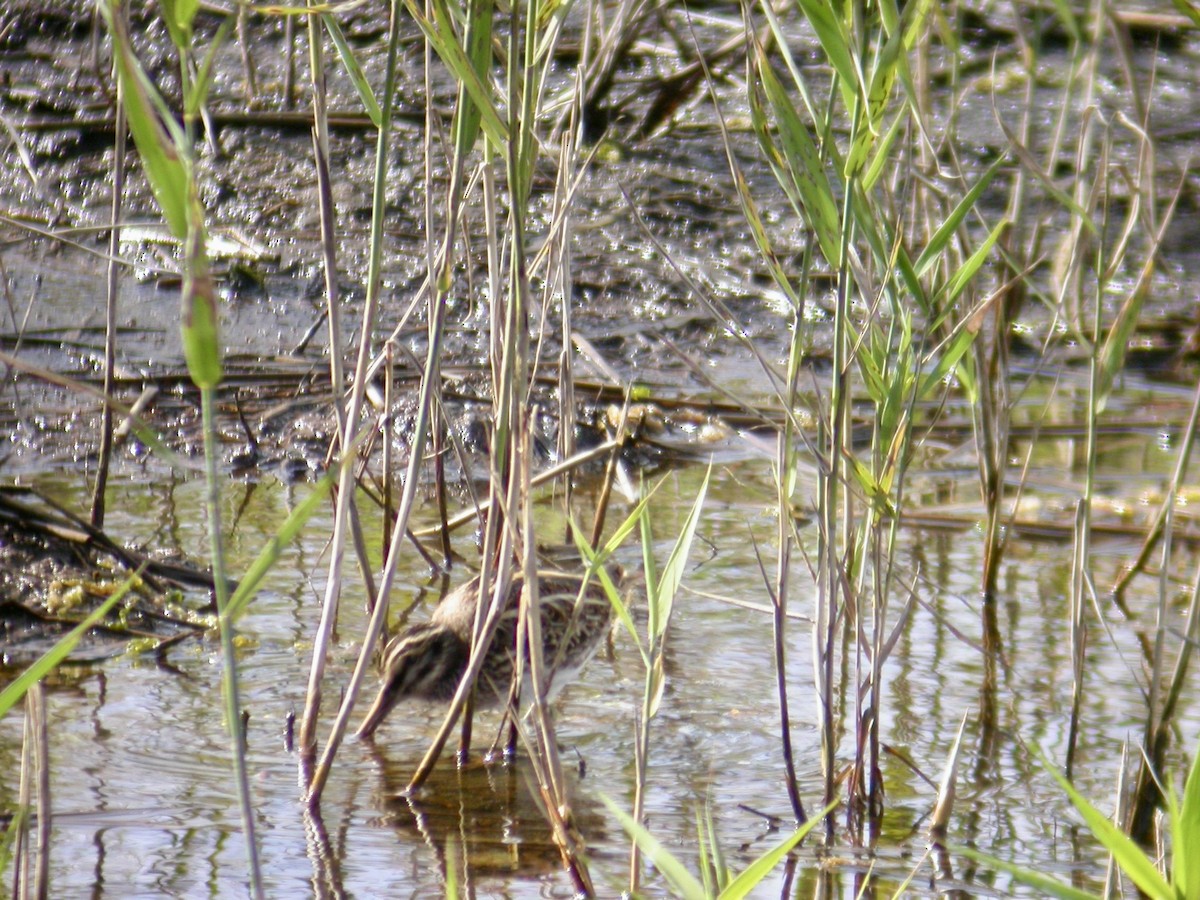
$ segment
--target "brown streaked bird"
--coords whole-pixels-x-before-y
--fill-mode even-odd
[[[478,575],[446,595],[435,608],[428,622],[408,627],[393,637],[384,650],[381,689],[356,734],[368,738],[398,702],[408,698],[445,702],[453,697],[468,666],[479,586]],[[548,700],[592,658],[610,628],[612,607],[597,574],[584,583],[583,575],[549,568],[538,572],[543,662],[550,675]],[[506,701],[513,676],[520,595],[524,585],[523,575],[516,574],[510,586],[505,607],[484,657],[477,684],[476,701],[479,706],[496,706]],[[622,576],[620,566],[611,562],[605,568],[616,583]]]

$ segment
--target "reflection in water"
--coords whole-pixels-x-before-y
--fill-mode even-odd
[[[305,804],[303,814],[308,855],[313,865],[313,887],[315,896],[322,898],[333,898],[339,900],[347,895],[344,887],[341,866],[341,855],[331,842],[319,807]]]
[[[443,885],[450,876],[460,887],[460,896],[490,896],[496,884],[508,884],[513,875],[535,882],[563,871],[562,858],[541,805],[534,770],[529,761],[519,756],[514,762],[490,763],[475,759],[460,768],[449,764],[437,765],[422,788],[414,796],[404,793],[417,760],[394,761],[378,751],[375,757],[380,769],[380,797],[377,805],[383,812],[381,823],[394,830],[403,845],[425,844],[437,862]],[[579,773],[568,769],[566,773],[576,825],[586,838],[602,841],[605,837],[605,822],[595,799],[584,791],[570,790],[578,785]]]

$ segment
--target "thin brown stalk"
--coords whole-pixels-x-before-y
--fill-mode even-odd
[[[244,98],[247,108],[251,108],[257,96],[257,79],[254,61],[250,46],[249,23],[250,5],[245,3],[238,3],[236,14],[236,30],[242,65]]]
[[[597,459],[610,455],[615,450],[619,449],[623,442],[619,436],[607,440],[543,471],[533,478],[532,485],[536,488],[563,476],[571,471]],[[445,526],[439,525],[416,530],[412,533],[418,538],[430,537],[437,534],[444,528],[449,531],[454,531],[477,520],[491,509],[493,501],[489,499],[478,503],[450,517]]]
[[[318,896],[339,898],[347,896],[341,870],[342,857],[335,844],[330,838],[319,807],[306,805],[301,812],[304,825],[307,855],[313,867],[312,879],[313,893]]]
[[[1164,770],[1165,754],[1170,741],[1169,722],[1165,715],[1164,688],[1167,652],[1166,648],[1167,622],[1174,618],[1170,610],[1172,593],[1169,579],[1174,509],[1169,507],[1163,530],[1156,627],[1149,663],[1146,720],[1143,733],[1142,759],[1139,768],[1129,822],[1129,834],[1136,841],[1144,845],[1152,844],[1154,833],[1154,814],[1161,801],[1161,791],[1158,781],[1159,774]],[[1191,607],[1196,603],[1194,595]]]
[[[295,82],[296,76],[295,53],[295,16],[284,16],[284,35],[285,57],[283,91],[284,106],[289,111],[293,109],[295,104]]]
[[[440,132],[440,112],[434,107],[435,88],[431,78],[434,67],[433,49],[427,39],[423,44],[423,72],[425,97],[422,165],[424,184],[422,211],[425,223],[425,258],[428,283],[437,283],[439,263],[438,247],[435,236],[438,232],[434,206],[434,136]],[[440,530],[439,536],[443,567],[451,565],[452,553],[448,523],[448,505],[445,478],[444,442],[450,430],[446,417],[439,376],[432,396],[439,414],[434,421],[433,442],[435,493]],[[431,3],[425,3],[425,16],[432,16]],[[469,728],[471,715],[468,709],[465,728]],[[444,245],[447,251],[453,248],[448,238]],[[448,230],[453,228],[453,223],[447,221],[446,226]],[[435,364],[440,367],[440,359]]]
[[[324,316],[328,323],[330,379],[330,394],[338,426],[338,443],[343,453],[356,440],[349,423],[344,395],[345,370],[342,352],[343,343],[342,306],[338,276],[338,261],[335,205],[333,201],[327,97],[327,72],[324,57],[321,17],[313,15],[307,17],[313,111],[313,157],[317,180],[317,192],[326,306]],[[368,611],[374,607],[377,595],[357,506],[352,491],[348,501],[349,526],[352,540],[364,584]]]
[[[1068,779],[1072,778],[1074,760],[1083,700],[1087,636],[1087,622],[1084,616],[1086,583],[1090,545],[1090,504],[1085,497],[1077,505],[1069,597],[1069,631],[1072,665],[1072,695],[1064,773]]]
[[[29,690],[27,695],[18,784],[17,808],[10,829],[16,829],[10,841],[13,863],[11,897],[15,900],[22,900],[29,895],[30,813],[33,791],[35,742],[32,719],[33,691]]]
[[[393,423],[391,412],[393,408],[393,357],[392,344],[385,347],[383,415],[380,422],[382,434],[382,453],[381,457],[382,475],[381,493],[383,521],[386,526],[382,530],[383,538],[382,553],[385,558],[391,549],[388,545],[389,526],[393,521],[393,502],[394,480],[393,476],[394,458],[394,444],[391,438]],[[438,456],[438,447],[436,435],[440,429],[435,428],[435,460]]]
[[[785,640],[790,582],[791,560],[793,545],[791,522],[781,516],[779,523],[779,547],[775,575],[775,589],[771,593],[773,651],[780,724],[781,753],[785,770],[785,785],[795,821],[798,825],[805,823],[808,818],[800,795],[792,743],[790,705],[787,687],[786,644]],[[784,445],[792,439],[786,429],[779,432],[777,458],[786,464],[792,457],[795,449]],[[782,487],[785,468],[781,468],[777,483]]]
[[[511,528],[500,528],[501,517],[491,515],[485,535],[485,551],[491,548],[495,553],[485,553],[480,576],[480,596],[475,608],[482,614],[473,642],[471,657],[458,688],[447,709],[446,717],[410,780],[407,791],[412,792],[418,790],[428,778],[447,741],[454,726],[463,712],[474,689],[485,657],[484,649],[489,646],[506,603],[512,580],[513,537]],[[492,558],[498,559],[500,563],[493,574]]]
[[[114,440],[112,398],[115,385],[116,367],[115,352],[118,326],[117,313],[120,294],[119,275],[120,223],[125,184],[125,169],[127,134],[126,113],[123,98],[121,80],[117,78],[115,107],[114,154],[112,164],[112,190],[106,283],[104,367],[104,398],[96,478],[92,495],[91,524],[99,530],[104,526],[107,484]],[[125,16],[129,13],[123,4],[113,15]]]
[[[36,855],[34,859],[31,896],[44,900],[49,896],[49,870],[52,817],[51,807],[49,737],[44,688],[40,682],[31,687],[27,694],[26,713],[28,725],[27,734],[33,746],[32,760],[36,793]],[[30,886],[27,872],[25,886]]]

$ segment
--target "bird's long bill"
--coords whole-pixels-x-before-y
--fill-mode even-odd
[[[401,695],[399,690],[389,682],[385,682],[381,687],[376,698],[356,733],[359,738],[369,738],[399,700]]]

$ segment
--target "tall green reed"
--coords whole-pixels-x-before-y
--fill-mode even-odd
[[[653,552],[655,543],[646,497],[629,518],[637,522],[641,538],[642,558],[648,616],[644,642],[638,639],[636,632],[630,631],[642,654],[645,673],[641,708],[635,722],[635,787],[632,820],[639,828],[644,818],[648,768],[651,754],[650,725],[658,711],[666,684],[664,661],[668,630],[707,492],[711,470],[706,474],[665,563],[660,570]],[[640,851],[643,843],[636,840],[631,851],[630,872],[630,892],[638,892],[641,875]],[[623,620],[630,625],[627,615]]]
[[[217,455],[216,395],[223,378],[218,299],[206,248],[206,224],[197,181],[197,125],[207,99],[213,61],[234,22],[228,18],[221,24],[205,56],[198,58],[194,52],[194,25],[199,5],[189,0],[162,3],[162,17],[177,54],[183,104],[179,122],[132,52],[124,10],[111,0],[100,6],[113,41],[113,59],[123,111],[151,190],[171,234],[180,242],[182,252],[181,333],[184,354],[191,380],[200,392],[203,428],[207,526],[221,646],[223,715],[230,737],[230,752],[246,849],[251,894],[264,895],[249,785],[245,740],[241,727],[239,677],[235,651],[236,621],[248,607],[265,574],[278,560],[282,547],[293,540],[326,497],[341,469],[335,464],[268,541],[236,586],[226,573],[220,512],[221,484]],[[156,439],[153,443],[176,465],[178,461]],[[355,447],[354,435],[348,436],[347,447]]]
[[[815,584],[813,651],[817,710],[821,730],[824,807],[834,802],[839,771],[840,710],[852,705],[854,754],[849,782],[850,815],[881,813],[883,793],[879,727],[885,705],[884,665],[911,607],[911,596],[895,609],[895,537],[902,517],[905,476],[912,455],[918,405],[945,394],[951,382],[973,402],[978,388],[971,351],[987,301],[976,296],[972,285],[1007,225],[1002,219],[972,238],[965,224],[980,217],[978,202],[1002,164],[998,159],[956,202],[938,204],[938,217],[925,231],[908,226],[903,209],[923,195],[911,163],[927,124],[910,72],[909,57],[927,36],[929,3],[883,3],[865,12],[799,0],[797,8],[814,32],[833,77],[820,96],[789,51],[787,27],[771,3],[757,6],[770,42],[754,40],[746,63],[751,119],[764,159],[812,239],[797,273],[784,268],[730,153],[745,218],[769,273],[791,304],[787,375],[777,380],[780,404],[791,412],[805,400],[799,388],[811,332],[806,314],[812,272],[823,267],[834,276],[832,373],[828,384],[808,400],[820,412],[817,438],[805,437],[790,414],[781,431],[776,461],[780,546],[772,594],[776,609],[775,669],[782,674],[788,641],[782,635],[792,583],[790,560],[802,543],[790,512],[798,502],[796,473],[801,452],[817,458],[817,548],[809,567]],[[785,679],[778,682],[785,763],[790,756]],[[870,441],[862,441],[852,409],[861,400],[867,401]],[[853,686],[838,682],[837,658],[852,660]],[[804,815],[794,787],[792,804],[798,819]],[[746,30],[755,30],[754,14],[747,9]]]
[[[230,591],[225,565],[220,514],[220,485],[216,452],[215,393],[223,377],[215,288],[206,251],[206,229],[195,177],[195,126],[207,94],[211,62],[229,26],[227,19],[206,59],[196,62],[191,41],[198,2],[164,2],[163,19],[177,52],[183,103],[183,124],[178,124],[132,51],[125,21],[111,0],[100,6],[112,37],[114,63],[130,127],[150,187],[172,235],[181,242],[183,253],[181,331],[184,353],[191,379],[200,392],[205,448],[206,506],[212,571],[222,649],[224,714],[246,847],[251,893],[258,898],[264,895],[243,736],[241,731],[238,671],[234,648],[235,623],[229,607]]]

